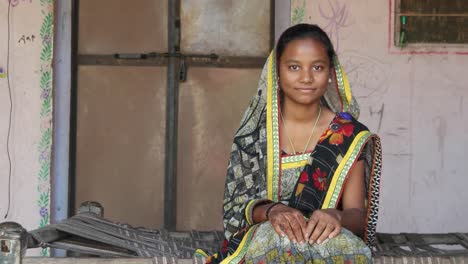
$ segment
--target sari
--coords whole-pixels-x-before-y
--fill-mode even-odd
[[[200,250],[194,256],[204,256],[207,263],[343,263],[347,262],[372,263],[370,246],[374,242],[378,210],[381,163],[381,147],[379,137],[371,132],[357,120],[359,116],[359,107],[352,93],[346,76],[337,58],[333,60],[331,81],[321,103],[337,114],[320,138],[313,152],[296,155],[286,155],[280,148],[280,97],[277,80],[276,55],[275,49],[270,55],[263,69],[256,93],[243,116],[240,127],[236,133],[232,147],[227,172],[224,196],[223,213],[224,232],[226,239],[221,251],[210,255]],[[301,211],[306,219],[315,210],[330,208],[340,208],[340,198],[345,185],[347,176],[352,167],[359,160],[365,160],[365,183],[366,197],[365,206],[367,213],[364,237],[360,238],[343,228],[339,235],[320,244],[296,244],[276,233],[269,221],[255,224],[253,220],[253,210],[255,206],[267,202],[279,202]]]

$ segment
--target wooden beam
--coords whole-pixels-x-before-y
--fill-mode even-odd
[[[468,17],[468,13],[429,13],[423,14],[425,13],[410,12],[407,12],[403,13],[397,13],[397,15],[402,16],[409,16],[426,17]]]
[[[263,57],[250,57],[228,56],[213,58],[188,56],[190,57],[181,57],[181,60],[185,60],[186,65],[190,67],[210,67],[233,68],[262,68],[267,58]],[[141,58],[138,56],[133,56],[136,58],[120,59],[117,58],[113,55],[79,55],[78,60],[78,65],[114,66],[143,66],[141,67],[158,66],[165,67],[168,63],[168,57],[155,57]]]

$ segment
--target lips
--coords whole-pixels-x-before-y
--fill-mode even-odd
[[[306,92],[312,92],[317,90],[317,88],[307,88],[301,87],[297,87],[294,89],[299,91]]]

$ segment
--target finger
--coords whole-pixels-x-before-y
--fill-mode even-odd
[[[281,228],[286,235],[292,243],[297,243],[297,241],[293,231],[288,221],[287,220],[281,223]]]
[[[316,219],[312,218],[308,221],[305,233],[305,238],[308,240],[310,240],[310,237],[318,221]]]
[[[300,224],[294,215],[291,214],[287,216],[287,218],[288,220],[295,237],[296,242],[302,243],[304,242],[304,238],[302,233],[302,229]]]
[[[330,233],[329,237],[330,239],[335,237],[341,233],[341,226],[339,225],[334,227],[336,228]]]
[[[270,223],[272,224],[272,225],[277,234],[281,237],[284,237],[285,235],[285,234],[282,229],[281,226],[282,225],[279,225],[277,221],[274,221]]]
[[[326,223],[322,222],[324,221],[319,221],[321,222],[318,222],[313,231],[312,235],[310,236],[309,243],[313,244],[320,236],[323,232],[326,226]]]
[[[295,214],[296,221],[297,221],[301,230],[301,232],[302,238],[301,243],[306,241],[307,240],[306,231],[307,227],[307,223],[302,214],[300,213],[296,213],[298,214]]]
[[[333,224],[329,223],[328,223],[320,236],[317,240],[317,243],[320,244],[325,240],[328,239],[329,235],[334,231],[335,227]]]

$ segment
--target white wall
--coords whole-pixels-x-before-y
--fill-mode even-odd
[[[53,30],[53,0],[29,1],[11,1],[0,1],[0,66],[6,74],[0,77],[0,222],[7,221],[15,221],[20,223],[28,230],[34,229],[49,223],[50,207],[50,170],[52,135],[52,76]]]
[[[407,54],[409,49],[401,50],[389,44],[389,26],[393,26],[393,18],[389,16],[389,7],[395,4],[390,0],[317,0],[313,1],[291,0],[291,15],[293,19],[320,25],[328,32],[338,51],[339,57],[350,80],[351,84],[361,106],[361,121],[382,138],[384,156],[383,171],[381,186],[381,208],[378,232],[468,232],[468,211],[465,204],[468,199],[466,188],[468,184],[466,155],[468,147],[468,55],[464,55],[468,49],[468,45],[455,48],[440,47],[422,48],[415,50],[424,54]],[[433,50],[444,54],[433,54]],[[305,16],[300,16],[303,9]]]

